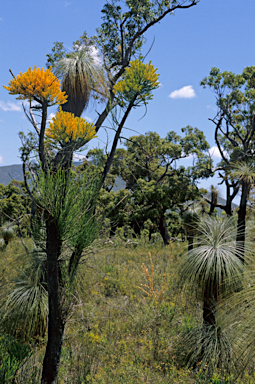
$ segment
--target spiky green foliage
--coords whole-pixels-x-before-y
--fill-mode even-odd
[[[255,323],[254,319],[255,303],[255,287],[254,289],[255,276],[254,261],[248,267],[244,269],[243,276],[243,289],[236,293],[230,292],[231,294],[227,301],[220,306],[219,311],[219,319],[221,328],[231,333],[235,350],[234,362],[239,362],[239,374],[242,374],[247,367],[253,370],[253,363],[255,355],[255,349],[254,345],[255,337]]]
[[[93,47],[82,46],[78,46],[74,51],[62,57],[54,63],[53,70],[56,76],[62,79],[62,91],[65,91],[68,96],[67,103],[62,107],[63,111],[73,113],[77,116],[81,116],[82,112],[87,106],[93,91],[102,95],[105,97],[107,96],[106,86],[106,82],[103,70],[99,63],[99,58],[96,58],[92,51]]]
[[[187,208],[184,212],[182,216],[182,224],[188,240],[188,248],[189,250],[193,249],[194,236],[196,235],[197,231],[197,226],[200,220],[200,208],[198,204],[193,203],[192,205]]]
[[[25,362],[29,357],[31,353],[30,347],[21,343],[10,336],[5,335],[1,335],[0,340],[0,359],[1,363],[0,368],[0,384],[9,384],[14,383],[15,378],[18,370]]]
[[[28,341],[34,338],[43,337],[46,333],[48,314],[48,297],[46,279],[46,253],[35,247],[29,254],[25,256],[25,261],[23,267],[19,269],[14,277],[5,281],[5,290],[4,295],[1,295],[0,307],[1,309],[1,323],[7,333],[19,338],[23,341]]]
[[[50,215],[56,221],[58,228],[60,237],[62,241],[74,247],[79,243],[82,249],[93,242],[98,232],[98,223],[94,217],[95,202],[99,191],[99,177],[93,174],[88,172],[78,175],[69,174],[67,181],[66,178],[66,173],[60,170],[56,174],[51,172],[45,174],[41,173],[36,181],[37,187],[33,196],[39,209],[38,212],[39,216],[43,212]]]
[[[244,182],[248,184],[251,188],[254,183],[255,177],[255,170],[254,165],[250,162],[241,161],[237,162],[234,162],[232,165],[233,172],[232,173],[234,177],[239,179],[239,180]]]
[[[194,244],[194,249],[189,252],[183,260],[181,271],[182,279],[194,283],[199,289],[203,297],[208,294],[217,295],[224,294],[229,286],[233,286],[233,283],[236,283],[236,279],[233,280],[234,277],[242,276],[243,266],[236,254],[235,231],[235,224],[233,218],[228,218],[220,219],[216,217],[204,217],[197,225],[197,238]],[[242,252],[241,244],[237,249]]]
[[[6,224],[1,228],[1,237],[2,237],[4,241],[6,246],[7,246],[9,242],[13,239],[15,234],[16,226],[12,225],[14,224],[8,221],[8,222],[4,223]]]
[[[61,283],[65,294],[64,298],[68,306],[70,302],[70,296],[77,268],[72,255],[75,248],[82,250],[93,242],[98,233],[99,225],[95,218],[95,201],[98,191],[98,181],[94,175],[90,178],[90,174],[75,176],[70,175],[67,181],[65,172],[58,171],[57,174],[49,173],[45,175],[41,173],[37,179],[37,189],[33,195],[38,208],[32,223],[32,234],[38,247],[26,256],[26,261],[23,267],[10,282],[6,282],[7,289],[1,299],[2,324],[7,332],[24,340],[45,336],[48,320],[48,295],[47,278],[46,239],[44,220],[45,215],[50,215],[57,222],[62,245],[60,258],[58,262],[61,273]]]
[[[233,218],[220,219],[216,217],[209,216],[201,219],[197,226],[197,239],[192,250],[189,251],[182,262],[180,269],[181,277],[183,281],[189,282],[196,287],[198,297],[202,301],[203,321],[201,326],[185,335],[181,342],[186,348],[186,355],[183,360],[191,366],[197,365],[199,363],[208,370],[209,375],[215,368],[230,369],[230,365],[232,364],[233,348],[232,340],[229,333],[222,330],[219,324],[216,310],[219,303],[231,290],[240,289],[241,285],[243,269],[243,264],[238,254],[243,252],[242,244],[236,244],[235,238],[236,232]]]
[[[200,207],[196,204],[195,203],[188,207],[189,208],[185,211],[184,212],[182,218],[183,225],[187,233],[195,234],[196,230],[197,232],[196,225],[199,223],[200,219]]]

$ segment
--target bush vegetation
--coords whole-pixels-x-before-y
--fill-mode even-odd
[[[128,241],[116,236],[109,241],[99,240],[88,249],[83,257],[76,279],[72,305],[66,327],[58,383],[103,383],[163,383],[252,383],[255,379],[251,369],[242,370],[242,376],[237,377],[234,367],[227,372],[221,365],[209,371],[199,358],[199,330],[203,321],[203,302],[191,283],[184,287],[179,284],[179,269],[183,258],[187,251],[187,243],[177,241],[165,247],[160,239],[153,244],[149,243],[148,236]],[[47,338],[43,335],[24,340],[24,319],[14,320],[9,316],[9,324],[3,316],[10,287],[17,283],[21,277],[20,271],[27,269],[26,251],[19,239],[15,238],[8,246],[1,251],[0,267],[1,271],[1,326],[2,330],[0,376],[1,383],[40,383],[42,363]],[[198,350],[196,363],[188,364],[190,355],[189,341],[193,341],[193,350]],[[8,334],[14,325],[17,329],[15,342]],[[27,248],[34,253],[32,241],[26,240]],[[13,359],[17,355],[14,365],[7,362]],[[13,340],[11,351],[8,345]]]

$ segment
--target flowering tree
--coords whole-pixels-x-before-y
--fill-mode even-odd
[[[94,219],[94,209],[98,191],[102,185],[109,170],[113,158],[120,132],[129,113],[132,108],[148,102],[152,97],[151,91],[158,86],[158,76],[152,64],[144,64],[137,60],[131,63],[131,68],[124,73],[123,80],[119,82],[114,90],[119,103],[123,105],[128,104],[126,111],[118,128],[111,154],[107,161],[99,182],[93,181],[88,189],[84,184],[82,178],[72,179],[70,174],[73,152],[80,149],[96,135],[95,127],[84,119],[73,114],[62,110],[61,105],[66,102],[67,96],[60,90],[60,82],[53,74],[50,69],[45,70],[34,68],[13,78],[6,88],[11,95],[17,95],[19,99],[28,100],[30,107],[26,114],[33,126],[38,137],[38,151],[42,172],[36,180],[36,189],[31,191],[26,180],[26,186],[35,206],[44,212],[44,217],[46,229],[47,282],[49,304],[48,341],[43,364],[42,383],[55,383],[57,378],[65,324],[69,306],[68,297],[65,288],[73,282],[84,248],[94,240],[97,232],[97,226]],[[46,128],[48,106],[60,105],[58,112]],[[69,240],[69,247],[72,251],[68,258],[68,267],[63,266],[62,255],[66,250],[65,243],[67,236]],[[31,150],[25,144],[22,151],[27,153],[27,157],[23,158],[25,164],[29,157]],[[40,125],[36,122],[34,110],[41,113],[41,120]],[[77,228],[76,232],[73,228]]]
[[[84,247],[92,241],[95,230],[89,229],[93,222],[93,208],[98,189],[103,184],[111,165],[120,135],[121,131],[132,108],[147,103],[152,97],[151,92],[158,87],[158,76],[151,64],[143,64],[141,60],[134,60],[138,55],[145,39],[145,32],[168,15],[179,9],[187,9],[197,4],[199,0],[139,0],[127,0],[124,12],[119,5],[119,0],[107,1],[103,9],[103,23],[97,31],[97,36],[89,40],[86,36],[75,44],[76,54],[73,58],[57,43],[53,49],[53,55],[48,55],[48,60],[57,72],[57,68],[65,69],[66,73],[62,73],[62,92],[59,81],[53,74],[50,68],[46,70],[34,68],[14,78],[6,89],[12,94],[29,101],[29,111],[24,111],[35,130],[37,137],[23,138],[22,160],[24,173],[26,164],[33,149],[38,151],[42,170],[42,174],[37,183],[39,194],[30,193],[35,202],[44,209],[46,232],[47,276],[49,305],[48,340],[43,365],[42,384],[56,383],[57,379],[67,311],[65,284],[67,277],[68,284],[73,281]],[[73,72],[72,84],[76,87],[80,83],[75,79],[76,74],[80,76],[85,66],[79,66],[78,60],[85,58],[79,52],[84,42],[89,46],[96,45],[102,53],[108,88],[103,94],[106,99],[106,105],[103,111],[98,117],[94,128],[75,115],[81,115],[83,109],[87,104],[87,100],[81,102],[77,111],[71,110],[79,100],[75,100],[76,96],[80,98],[89,93],[72,90],[73,99],[66,111],[60,110],[46,132],[46,127],[48,106],[65,104],[67,97],[64,92],[63,84],[70,76],[70,66],[58,66],[61,58],[72,58],[76,68]],[[121,108],[122,118],[118,122],[112,113],[116,131],[111,150],[108,155],[100,182],[91,184],[91,188],[85,188],[81,181],[75,191],[70,180],[70,169],[74,150],[80,149],[95,135],[114,108]],[[63,274],[61,260],[66,232],[72,228],[72,215],[79,211],[79,230],[72,234],[72,251],[68,261],[67,271]],[[40,124],[35,120],[34,109],[41,114]],[[89,88],[94,89],[95,77]]]
[[[68,301],[65,288],[72,283],[84,248],[95,239],[96,231],[93,218],[94,212],[94,203],[99,184],[94,183],[88,189],[81,178],[75,180],[71,178],[70,174],[73,152],[81,148],[95,136],[95,128],[91,123],[68,112],[63,112],[61,107],[47,129],[46,128],[48,106],[60,105],[66,102],[67,96],[60,90],[60,82],[53,74],[50,69],[40,69],[34,68],[13,78],[6,88],[11,95],[17,95],[19,99],[28,100],[30,104],[29,112],[25,112],[35,129],[38,139],[38,152],[42,170],[41,174],[36,180],[36,188],[30,190],[27,181],[26,186],[35,206],[44,212],[46,232],[47,276],[47,285],[49,305],[48,334],[48,341],[43,366],[42,383],[55,383],[57,378],[65,324],[68,311]],[[61,255],[66,252],[65,245],[67,233],[70,239],[69,246],[72,250],[68,258],[68,265],[64,271]],[[35,120],[34,109],[41,114],[40,125]],[[23,155],[26,150],[26,145],[23,149]],[[30,156],[28,152],[26,159]],[[35,101],[37,105],[32,105]]]
[[[123,78],[113,87],[113,92],[117,100],[117,103],[123,107],[125,111],[123,116],[120,122],[116,121],[113,114],[113,121],[117,127],[115,135],[110,154],[108,156],[105,165],[101,184],[102,186],[112,163],[117,146],[120,135],[127,118],[132,108],[147,104],[152,98],[152,91],[159,87],[158,76],[154,67],[151,63],[147,64],[143,64],[140,60],[135,60],[130,63],[130,67],[124,70]]]

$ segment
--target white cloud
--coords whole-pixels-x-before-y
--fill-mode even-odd
[[[65,0],[64,7],[66,7],[72,4],[71,2],[66,1]]]
[[[0,157],[0,164],[4,162],[3,156],[1,154]]]
[[[219,150],[217,146],[214,146],[210,148],[209,151],[210,156],[216,159],[220,159],[221,157],[220,151]],[[227,152],[223,151],[223,152],[227,159],[228,157],[229,159],[229,156]]]
[[[73,160],[76,161],[82,161],[87,157],[85,155],[79,154],[74,154],[73,156]]]
[[[50,115],[49,115],[47,120],[48,122],[52,122],[53,117],[55,117],[55,113],[50,113]]]
[[[174,99],[179,98],[192,98],[196,96],[195,92],[192,86],[193,85],[187,85],[189,86],[184,86],[184,87],[178,90],[176,90],[170,93],[169,97]]]
[[[21,103],[5,102],[0,100],[0,109],[2,109],[4,111],[21,111],[22,109]]]
[[[92,119],[90,117],[86,116],[84,116],[84,119],[88,121],[88,122],[92,122]]]
[[[94,46],[90,48],[90,53],[93,58],[96,65],[101,66],[103,63],[103,61],[99,51],[95,46]]]
[[[209,151],[210,156],[216,158],[221,158],[220,152],[217,146],[214,146],[210,148]]]

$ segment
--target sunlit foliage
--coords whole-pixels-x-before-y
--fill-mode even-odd
[[[51,123],[50,121],[50,127],[46,131],[46,136],[50,141],[52,143],[59,143],[63,147],[70,143],[74,142],[79,143],[81,147],[96,136],[95,128],[93,124],[88,122],[84,119],[79,117],[75,117],[72,113],[62,111],[61,106],[58,112],[57,112],[55,118],[54,116]]]
[[[18,95],[17,99],[22,100],[34,100],[40,103],[47,101],[49,106],[52,105],[64,104],[67,100],[67,95],[65,95],[65,92],[61,92],[60,85],[60,80],[51,72],[51,68],[45,70],[42,68],[36,68],[36,65],[32,71],[30,67],[25,73],[20,72],[20,74],[9,82],[8,86],[3,87],[8,90],[10,95]]]
[[[131,62],[131,66],[125,70],[124,79],[120,81],[115,85],[113,90],[116,95],[119,99],[122,105],[124,105],[134,99],[137,99],[135,105],[141,104],[139,103],[147,104],[153,97],[151,93],[153,90],[158,88],[160,83],[158,82],[159,74],[155,73],[157,69],[150,63],[144,64],[139,60],[137,59],[132,61]]]

